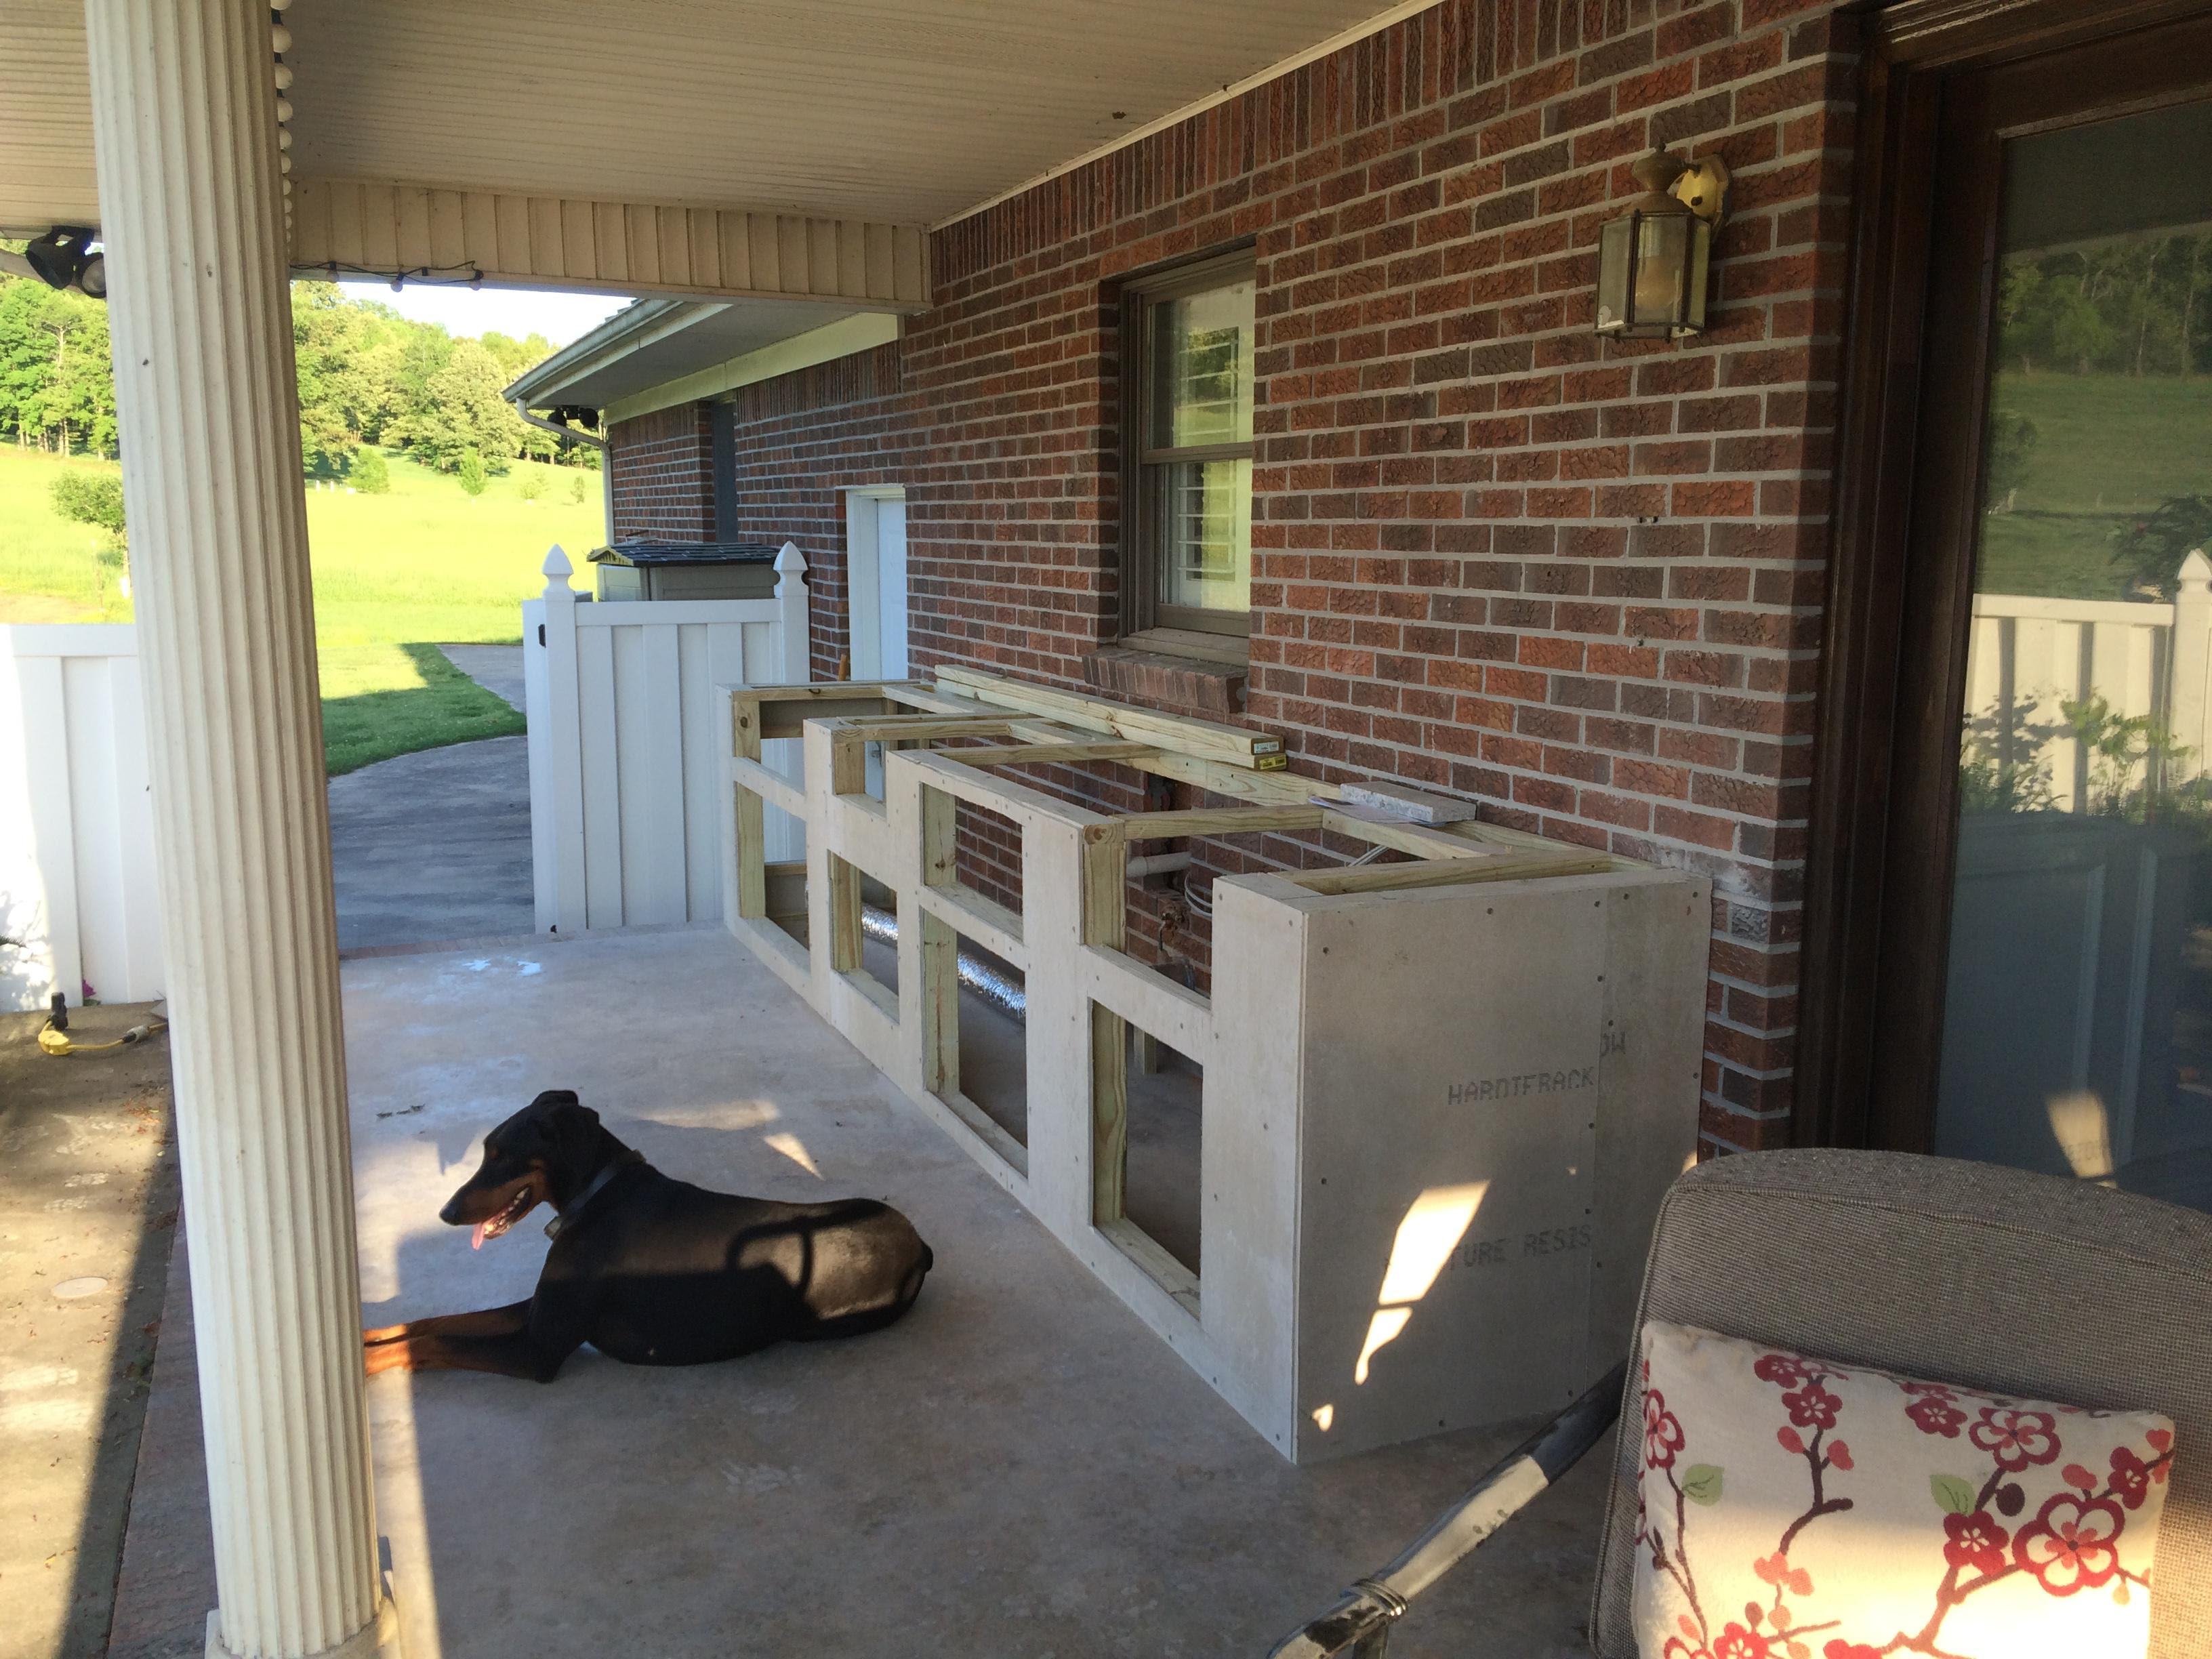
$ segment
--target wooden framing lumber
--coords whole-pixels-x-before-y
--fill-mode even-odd
[[[765,844],[765,819],[763,796],[732,776],[724,781],[734,805],[733,859],[737,890],[737,915],[746,920],[761,920],[769,916]],[[748,710],[740,707],[746,694],[741,690],[732,693],[730,704],[732,768],[750,767],[761,770],[762,749],[757,705]]]
[[[1164,1288],[1171,1297],[1194,1315],[1200,1311],[1200,1281],[1196,1274],[1135,1224],[1121,1217],[1098,1224],[1098,1230]]]
[[[957,886],[957,799],[942,790],[923,785],[921,790],[921,878],[926,887],[945,888]]]
[[[1494,857],[1377,865],[1326,871],[1283,872],[1285,878],[1308,890],[1322,895],[1362,894],[1484,882],[1540,878],[1611,872],[1614,862],[1608,854],[1503,854]]]
[[[941,751],[945,757],[965,765],[985,769],[1019,765],[1073,764],[1103,762],[1123,762],[1142,768],[1143,759],[1162,753],[1153,745],[1141,742],[1120,741],[1012,743]]]
[[[765,897],[765,915],[769,918],[805,917],[807,872],[804,860],[766,864],[761,867],[762,884]]]
[[[960,1072],[959,995],[957,935],[953,927],[926,907],[917,906],[920,933],[920,966],[924,1081],[930,1092],[939,1094],[959,1092]]]
[[[1133,769],[1176,781],[1188,783],[1226,798],[1261,804],[1303,804],[1316,794],[1336,799],[1335,786],[1281,770],[1261,771],[1241,768],[1193,756],[1159,750],[1149,756],[1133,758],[1125,763]]]
[[[1449,835],[1409,822],[1384,823],[1332,811],[1323,811],[1322,826],[1325,830],[1358,839],[1421,860],[1478,858],[1497,855],[1499,848]]]
[[[880,691],[870,687],[836,684],[822,685],[747,688],[732,695],[738,741],[799,738],[807,720],[884,714],[892,707]]]
[[[958,738],[1002,738],[1010,734],[1012,723],[1002,716],[947,716],[927,712],[884,716],[842,717],[839,731],[840,739],[855,742],[933,742]]]
[[[1127,1025],[1122,1017],[1094,1000],[1091,1004],[1092,1220],[1099,1224],[1122,1220],[1125,1213],[1127,1176]],[[1085,831],[1083,850],[1082,929],[1084,942],[1118,951],[1125,947],[1127,845],[1115,824],[1092,826]]]
[[[837,974],[856,974],[863,971],[863,945],[861,876],[858,866],[832,854],[829,859],[830,903],[830,966]]]
[[[1126,841],[1140,842],[1254,833],[1304,830],[1321,828],[1327,815],[1323,808],[1309,804],[1190,809],[1122,815],[1113,820],[1113,826]]]
[[[738,891],[738,915],[746,919],[763,919],[769,915],[768,906],[767,867],[764,862],[765,817],[763,797],[741,785],[731,784],[735,793]]]
[[[845,741],[841,728],[832,726],[838,733],[832,744],[830,787],[832,793],[841,796],[866,794],[866,759],[865,742],[860,740]]]
[[[1180,751],[1255,769],[1280,769],[1287,764],[1280,739],[1249,729],[1147,710],[1004,678],[956,665],[939,669],[939,681],[972,692],[981,700],[1046,715],[1088,729],[1111,732],[1132,739],[1144,738]]]

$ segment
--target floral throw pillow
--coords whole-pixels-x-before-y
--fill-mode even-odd
[[[2155,1546],[2174,1449],[2172,1421],[2152,1412],[2104,1412],[1999,1396],[1790,1353],[1684,1326],[1650,1322],[1644,1332],[1644,1394],[1634,1612],[1640,1659],[1884,1659],[1893,1655],[1961,1659],[2139,1659],[2146,1650]]]

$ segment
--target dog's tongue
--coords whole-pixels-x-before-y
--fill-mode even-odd
[[[472,1249],[480,1250],[488,1235],[490,1222],[489,1218],[477,1224],[473,1230],[471,1242]]]

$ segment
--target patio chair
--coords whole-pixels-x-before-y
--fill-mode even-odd
[[[1948,1159],[1888,1153],[1812,1149],[1733,1157],[1695,1166],[1670,1189],[1656,1223],[1638,1316],[1636,1352],[1648,1318],[1694,1325],[1836,1360],[2010,1394],[2094,1407],[2156,1408],[2175,1421],[2177,1457],[2159,1542],[2149,1659],[2212,1653],[2212,1216],[2087,1183]],[[1618,1415],[1642,1421],[1642,1387],[1625,1365],[1494,1468],[1402,1555],[1273,1650],[1278,1659],[1315,1659],[1337,1652],[1377,1659],[1409,1601],[1479,1545],[1601,1438]],[[1636,1659],[1632,1617],[1638,1439],[1625,1436],[1616,1449],[1589,1634],[1596,1659]]]

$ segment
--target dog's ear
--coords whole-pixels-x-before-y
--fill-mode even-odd
[[[530,1103],[530,1109],[580,1106],[580,1097],[575,1091],[569,1090],[547,1090],[540,1092]]]
[[[600,1119],[595,1110],[581,1104],[572,1092],[549,1114],[548,1133],[560,1166],[577,1175],[588,1171],[601,1138]]]

